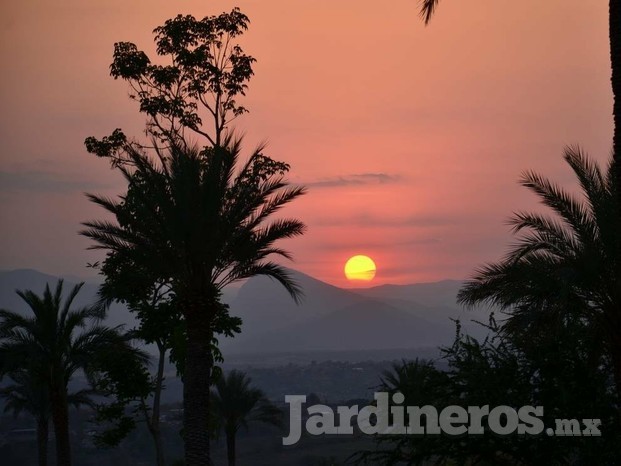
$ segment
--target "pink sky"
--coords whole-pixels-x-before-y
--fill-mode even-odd
[[[0,269],[35,268],[49,273],[87,276],[94,273],[84,266],[102,255],[86,249],[90,241],[77,235],[80,222],[102,216],[83,196],[84,191],[120,194],[124,184],[103,161],[86,154],[82,141],[89,135],[102,136],[121,126],[128,134],[139,134],[144,120],[128,97],[126,85],[107,76],[114,41],[132,41],[150,53],[153,49],[151,30],[179,12],[201,17],[238,7],[251,18],[251,27],[243,41],[245,50],[258,59],[245,104],[251,111],[237,123],[245,133],[248,150],[267,138],[269,155],[292,164],[291,180],[309,184],[310,193],[286,211],[308,223],[308,234],[287,244],[297,257],[293,267],[333,284],[347,286],[341,270],[348,256],[361,253],[373,256],[379,268],[374,284],[415,282],[468,277],[479,264],[499,258],[511,240],[505,221],[512,211],[533,208],[534,198],[515,183],[523,169],[534,169],[565,184],[573,181],[561,158],[563,146],[578,143],[597,160],[606,161],[611,150],[612,124],[606,3],[580,0],[444,0],[428,28],[417,19],[417,1],[308,1],[260,0],[235,2],[82,0],[4,2],[0,8],[1,101],[0,132]]]

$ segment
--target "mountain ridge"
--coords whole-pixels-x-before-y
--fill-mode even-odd
[[[231,314],[242,318],[242,333],[233,339],[223,338],[221,344],[224,353],[266,352],[363,350],[426,347],[450,343],[454,337],[454,325],[449,319],[459,318],[465,320],[472,318],[485,319],[471,313],[467,314],[454,304],[457,291],[461,285],[460,281],[450,280],[420,284],[399,285],[389,284],[366,288],[340,288],[298,271],[290,270],[292,275],[307,293],[305,298],[298,307],[281,285],[266,277],[254,277],[226,296]],[[15,289],[30,289],[41,294],[47,282],[53,287],[58,277],[32,269],[0,270],[0,307],[27,313],[27,307],[15,293]],[[106,323],[131,328],[137,324],[133,316],[123,305],[116,303],[110,307]],[[86,282],[76,300],[76,305],[89,304],[96,296],[98,283]],[[72,286],[76,281],[66,279],[66,287]]]

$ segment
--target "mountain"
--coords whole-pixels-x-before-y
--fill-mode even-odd
[[[303,322],[258,334],[253,332],[242,339],[235,339],[231,345],[238,352],[260,351],[265,352],[290,351],[317,351],[376,350],[435,346],[441,343],[449,343],[452,329],[448,320],[445,325],[432,323],[380,301],[368,299]]]
[[[44,290],[47,283],[53,291],[59,278],[30,269],[21,269],[9,271],[0,271],[0,308],[8,309],[26,315],[30,314],[29,308],[21,298],[16,294],[15,290],[25,290],[29,289],[40,295]],[[127,329],[136,326],[135,319],[125,306],[114,303],[107,312],[106,325],[110,326],[125,325]],[[74,301],[75,307],[85,306],[93,303],[97,298],[98,283],[85,283]],[[63,289],[65,296],[78,281],[74,278],[65,280]]]
[[[46,284],[50,284],[50,288],[54,289],[59,278],[63,277],[54,276],[30,269],[20,269],[8,271],[0,271],[0,307],[25,314],[30,312],[28,307],[15,291],[29,289],[40,295],[44,291]],[[126,329],[133,328],[136,324],[136,320],[123,304],[114,303],[109,308],[106,319],[106,324],[110,326],[125,325]],[[76,307],[84,306],[92,303],[97,300],[98,282],[85,282],[74,301]],[[234,287],[225,289],[223,296],[224,302],[232,302],[239,289]],[[66,277],[63,289],[66,294],[75,284],[83,282],[75,277]]]
[[[429,321],[442,324],[458,318],[461,322],[463,331],[473,336],[480,337],[485,335],[486,329],[472,320],[486,322],[491,309],[481,308],[474,310],[467,310],[457,303],[457,294],[462,285],[462,281],[450,280],[444,280],[437,282],[412,284],[404,285],[382,285],[368,288],[356,289],[355,292],[362,296],[380,300],[400,309],[404,310]]]
[[[455,297],[461,283],[454,281],[408,285],[386,285],[364,289],[344,289],[333,286],[297,271],[290,272],[304,291],[305,297],[297,306],[280,284],[266,277],[256,277],[246,281],[240,288],[225,289],[224,299],[230,306],[231,314],[243,318],[242,333],[231,339],[222,339],[220,344],[225,355],[322,351],[340,351],[406,349],[437,346],[450,343],[454,337],[455,328],[451,318],[460,318],[469,334],[481,335],[482,327],[468,323],[470,319],[486,320],[486,313],[463,312],[455,303]],[[0,271],[0,307],[26,313],[29,309],[15,293],[15,289],[31,289],[40,294],[47,283],[54,287],[58,278],[33,270]],[[137,325],[133,316],[123,305],[113,304],[109,310],[106,324],[111,326],[123,324],[129,329]],[[89,304],[96,299],[98,283],[85,283],[75,302],[77,306]],[[66,290],[76,282],[66,280]]]
[[[358,288],[354,290],[359,295],[381,299],[393,299],[413,301],[419,304],[432,307],[458,308],[457,299],[457,294],[462,285],[462,281],[450,280],[444,280],[438,282],[403,285],[393,285],[389,284],[366,288]]]
[[[450,319],[461,319],[464,330],[478,337],[486,332],[482,327],[472,323],[471,319],[487,320],[487,312],[474,313],[465,311],[456,305],[456,296],[461,283],[454,281],[408,285],[386,285],[364,289],[344,289],[332,286],[300,272],[292,271],[293,278],[301,285],[305,292],[305,300],[297,306],[279,283],[264,277],[258,277],[248,280],[241,288],[236,299],[230,305],[231,313],[243,319],[242,333],[233,339],[225,339],[220,344],[226,354],[261,352],[315,351],[412,348],[449,344],[455,336],[455,325]]]
[[[350,291],[333,286],[297,271],[290,271],[293,279],[304,290],[304,296],[299,304],[295,303],[291,297],[279,283],[267,277],[261,276],[250,279],[240,288],[236,298],[230,303],[231,313],[243,319],[243,331],[259,332],[281,328],[297,323],[308,321],[319,316],[325,315],[342,308],[364,302],[366,298]]]

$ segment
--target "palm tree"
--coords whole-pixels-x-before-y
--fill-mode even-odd
[[[49,434],[49,419],[50,415],[49,394],[45,385],[41,383],[31,371],[23,370],[10,375],[14,383],[5,387],[0,390],[0,397],[5,398],[5,412],[12,411],[15,416],[17,416],[24,411],[35,417],[37,434],[38,462],[39,466],[47,466],[47,449]]]
[[[13,373],[8,377],[14,382],[0,389],[0,397],[5,399],[5,412],[11,412],[16,416],[25,411],[35,417],[37,428],[37,442],[39,466],[47,466],[47,449],[49,434],[49,420],[51,411],[49,390],[36,371],[31,368],[25,368]],[[84,389],[68,395],[68,404],[77,408],[82,405],[94,406],[90,396],[94,392],[88,389]]]
[[[410,361],[404,360],[399,363],[396,362],[392,364],[391,369],[383,372],[380,381],[381,390],[393,394],[398,392],[403,394],[406,400],[412,404],[428,403],[430,397],[441,396],[437,388],[431,393],[426,393],[425,384],[431,384],[441,386],[446,383],[446,375],[435,367],[432,361],[417,359]]]
[[[226,438],[227,448],[228,466],[235,466],[236,458],[236,434],[243,427],[247,429],[250,422],[262,422],[277,426],[282,426],[282,412],[268,401],[260,389],[251,387],[251,379],[244,373],[233,369],[225,376],[219,377],[212,392],[213,417],[218,430],[223,430]]]
[[[126,147],[129,163],[116,165],[128,182],[128,192],[119,201],[90,194],[90,199],[114,215],[116,222],[96,221],[84,223],[87,228],[82,234],[96,241],[94,248],[106,249],[116,257],[151,271],[153,275],[169,284],[186,325],[186,352],[183,378],[184,384],[184,435],[186,462],[192,466],[207,466],[210,462],[208,425],[210,406],[209,402],[212,379],[214,339],[220,333],[232,334],[234,325],[226,307],[220,303],[220,294],[223,287],[236,281],[258,275],[266,275],[280,282],[296,301],[301,297],[301,291],[285,268],[267,258],[272,255],[290,258],[290,253],[274,245],[281,240],[301,235],[306,227],[300,221],[293,219],[278,219],[268,223],[268,219],[283,206],[304,193],[303,187],[290,187],[284,178],[289,166],[264,156],[259,147],[244,164],[239,163],[241,141],[227,137],[223,146],[207,147],[201,150],[187,146],[183,141],[173,140],[165,150],[154,144],[157,157],[151,158],[142,150],[130,146]]]
[[[618,190],[612,162],[606,174],[576,148],[567,148],[564,157],[579,181],[583,198],[579,199],[537,174],[528,172],[523,175],[521,184],[534,192],[545,206],[554,212],[554,217],[531,213],[515,213],[510,222],[515,233],[520,233],[518,240],[503,260],[479,269],[474,278],[463,287],[458,296],[459,301],[470,306],[483,302],[499,306],[510,314],[505,326],[505,331],[518,335],[529,334],[534,337],[543,329],[577,319],[585,322],[591,334],[604,340],[605,352],[612,363],[617,390],[621,395],[621,287],[619,279],[621,275],[621,238],[616,213],[618,208],[616,194]]]
[[[69,466],[71,462],[69,430],[68,406],[72,401],[67,392],[68,382],[78,370],[88,370],[90,363],[98,352],[109,350],[114,342],[118,342],[120,337],[116,330],[98,324],[106,312],[101,306],[87,306],[72,310],[73,302],[83,284],[74,286],[63,302],[63,280],[59,280],[53,293],[47,284],[42,297],[29,290],[16,292],[28,305],[34,316],[25,316],[6,310],[0,310],[0,374],[13,376],[28,367],[28,374],[16,375],[23,383],[23,387],[13,392],[15,396],[25,396],[32,399],[32,406],[43,421],[49,408],[55,431],[57,466]],[[78,398],[84,401],[82,392]],[[37,389],[34,384],[40,384]]]
[[[392,364],[391,368],[382,373],[378,390],[393,395],[399,393],[403,396],[402,406],[434,406],[440,411],[444,406],[455,403],[450,394],[453,388],[450,384],[447,372],[437,369],[431,361],[416,358],[416,360],[396,362]],[[386,434],[375,436],[375,444],[373,448],[362,450],[350,456],[352,464],[377,465],[389,465],[406,464],[410,465],[431,464],[447,464],[448,452],[446,437],[433,435],[420,437],[414,435]],[[406,414],[403,421],[407,426],[411,421],[410,414]],[[390,424],[395,421],[391,417]]]

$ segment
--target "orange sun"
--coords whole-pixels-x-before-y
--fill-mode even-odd
[[[365,255],[357,255],[350,258],[346,263],[344,267],[344,272],[347,279],[351,281],[370,281],[375,277],[376,271],[376,266],[373,260],[369,257]]]

